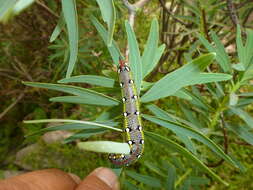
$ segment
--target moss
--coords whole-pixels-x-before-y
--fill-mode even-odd
[[[39,148],[33,152],[23,158],[22,163],[26,164],[30,166],[34,169],[55,168],[61,169],[64,171],[74,173],[81,177],[85,176],[94,169],[101,166],[108,166],[108,162],[105,156],[95,153],[83,151],[79,149],[73,145],[56,143],[52,144],[46,144],[40,141]]]

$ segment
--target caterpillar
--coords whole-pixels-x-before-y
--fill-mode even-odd
[[[124,133],[126,133],[127,142],[130,147],[130,154],[110,154],[109,159],[112,163],[118,166],[129,165],[137,160],[142,155],[144,148],[144,135],[142,129],[140,113],[139,106],[139,99],[131,72],[127,62],[121,60],[118,68],[119,80],[121,90],[123,106],[124,126]]]

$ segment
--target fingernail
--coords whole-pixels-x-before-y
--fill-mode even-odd
[[[81,181],[81,179],[76,175],[72,173],[68,173],[68,175],[77,183],[75,184],[79,184]]]
[[[115,173],[111,170],[107,168],[99,167],[101,168],[98,168],[92,172],[92,175],[95,175],[110,187],[114,190],[118,190],[119,188],[118,178]]]

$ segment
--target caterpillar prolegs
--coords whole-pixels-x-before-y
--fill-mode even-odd
[[[140,157],[143,152],[144,148],[144,135],[142,129],[140,113],[139,108],[139,99],[131,72],[129,67],[126,62],[121,61],[118,68],[119,80],[121,88],[123,106],[124,112],[123,111],[124,121],[124,131],[126,134],[127,142],[130,147],[130,154],[124,155],[126,154],[109,154],[109,158],[112,163],[119,166],[124,165],[128,165],[136,161]]]

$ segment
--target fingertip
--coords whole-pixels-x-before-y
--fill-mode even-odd
[[[101,167],[96,169],[82,181],[76,190],[119,190],[119,185],[118,178],[114,172],[110,169]]]
[[[75,182],[77,184],[81,183],[81,179],[76,175],[72,173],[68,173],[68,174]]]

